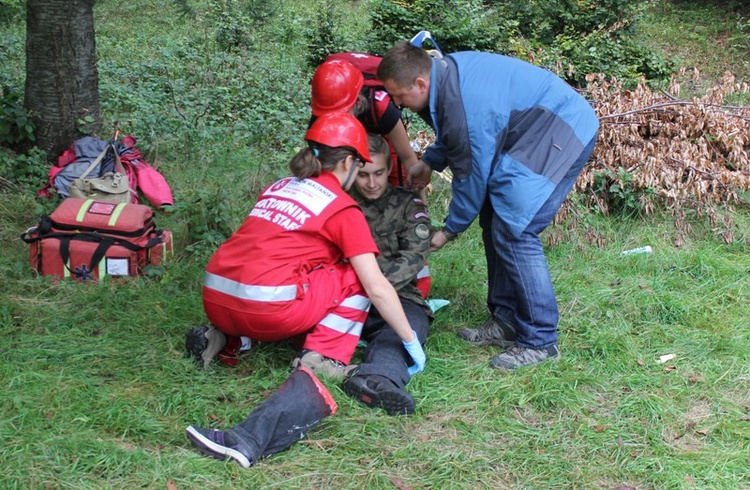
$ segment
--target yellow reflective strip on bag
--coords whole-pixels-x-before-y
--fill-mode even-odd
[[[125,206],[126,206],[126,203],[119,203],[112,214],[110,219],[108,223],[109,226],[115,226],[116,223]]]
[[[86,211],[88,210],[90,206],[94,201],[95,200],[89,199],[83,202],[76,216],[76,220],[77,222],[81,222],[84,220]]]
[[[68,261],[65,265],[64,263],[63,272],[63,277],[67,279],[68,278],[70,277],[70,260],[68,260]]]
[[[98,278],[100,279],[107,275],[106,264],[106,257],[103,257],[100,261],[98,265]]]

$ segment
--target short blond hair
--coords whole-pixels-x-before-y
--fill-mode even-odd
[[[383,155],[386,157],[387,165],[387,170],[390,171],[392,164],[391,154],[390,149],[387,142],[384,137],[379,134],[373,133],[368,133],[368,141],[369,151],[372,158],[376,155]]]

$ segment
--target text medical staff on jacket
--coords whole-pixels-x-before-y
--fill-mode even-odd
[[[431,125],[436,134],[436,142],[425,151],[420,162],[409,170],[411,175],[422,175],[431,169],[440,171],[449,166],[452,171],[452,197],[444,229],[433,234],[432,245],[436,250],[465,229],[479,216],[488,267],[488,306],[491,318],[483,329],[463,329],[458,335],[477,345],[490,343],[510,347],[491,359],[491,366],[506,370],[534,364],[561,355],[557,344],[558,307],[539,235],[549,224],[572,187],[593,150],[598,128],[598,119],[590,104],[571,87],[553,73],[523,61],[496,54],[473,52],[454,53],[439,59],[432,58],[423,50],[406,42],[392,47],[379,65],[378,74],[396,104],[408,106]]]
[[[353,116],[343,113],[331,113],[317,119],[304,136],[310,146],[298,152],[289,164],[294,176],[278,181],[264,190],[242,226],[215,253],[207,266],[203,289],[204,308],[211,324],[226,336],[246,336],[257,341],[275,341],[305,334],[303,348],[293,363],[317,372],[342,377],[354,351],[371,302],[375,304],[404,343],[414,362],[409,371],[419,372],[424,368],[425,356],[420,344],[407,320],[394,289],[381,272],[376,261],[377,250],[362,212],[346,191],[352,185],[360,162],[370,161],[366,131]],[[218,352],[215,345],[208,350]]]

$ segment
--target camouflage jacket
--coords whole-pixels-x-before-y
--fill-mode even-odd
[[[392,284],[400,297],[412,301],[429,309],[416,286],[418,273],[424,266],[429,252],[431,236],[430,219],[425,205],[414,193],[409,190],[389,185],[384,194],[375,201],[367,201],[353,187],[350,194],[360,205],[368,222],[371,232],[380,252],[377,261],[384,275]]]

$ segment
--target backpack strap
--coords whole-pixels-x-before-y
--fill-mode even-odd
[[[113,143],[110,143],[110,147],[111,147],[114,154],[115,162],[115,172],[118,172],[126,176],[127,176],[127,174],[123,165],[119,154]]]
[[[108,144],[105,148],[93,162],[89,166],[79,177],[79,178],[83,179],[98,165],[109,150],[112,144]],[[117,160],[119,163],[119,158]]]

